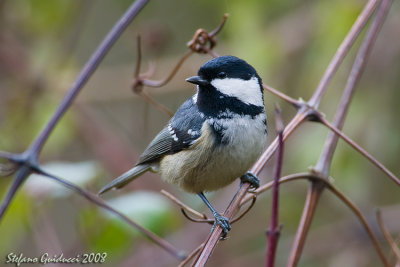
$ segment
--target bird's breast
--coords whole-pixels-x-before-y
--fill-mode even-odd
[[[248,170],[261,154],[266,144],[266,135],[265,112],[253,117],[249,116],[237,116],[236,118],[224,119],[209,119],[203,124],[201,136],[191,148],[172,155],[165,156],[161,162],[160,167],[162,178],[168,182],[177,184],[182,187],[185,191],[196,193],[216,190],[229,184]]]

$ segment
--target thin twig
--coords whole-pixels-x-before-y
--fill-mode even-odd
[[[201,244],[188,255],[178,266],[178,267],[182,267],[186,265],[189,261],[195,257],[203,247],[204,245],[204,243]]]
[[[100,207],[114,214],[132,226],[137,229],[144,235],[152,241],[168,252],[176,258],[180,260],[184,259],[186,257],[185,252],[181,251],[177,249],[167,241],[161,238],[133,221],[128,217],[110,206],[102,199],[97,196],[64,179],[60,178],[48,173],[42,169],[38,169],[37,173],[53,180],[72,190],[82,196],[86,199]]]
[[[190,217],[184,208],[182,208],[180,209],[182,213],[185,217],[186,218],[190,221],[197,223],[207,223],[212,225],[214,224],[214,220],[212,219],[207,219],[209,218],[203,219],[197,219]]]
[[[253,207],[255,203],[257,198],[256,195],[253,194],[251,198],[250,199],[252,200],[248,208],[243,212],[235,218],[234,217],[231,221],[231,224],[233,224],[243,218]],[[241,205],[240,208],[242,207]]]
[[[184,203],[170,193],[164,190],[160,190],[161,194],[162,194],[168,198],[176,204],[181,208],[187,211],[197,217],[201,219],[208,219],[206,215],[195,210]]]
[[[169,75],[164,79],[160,81],[155,80],[143,79],[142,82],[143,85],[151,87],[161,87],[167,84],[176,74],[188,57],[192,55],[193,53],[193,51],[189,50],[182,56]]]
[[[358,218],[361,223],[366,230],[375,247],[375,248],[379,255],[385,267],[390,267],[390,265],[387,259],[386,258],[377,238],[375,236],[373,232],[366,219],[361,212],[349,198],[348,198],[335,187],[331,184],[329,184],[328,189],[333,193],[346,204],[347,208],[348,206]]]
[[[392,252],[393,252],[397,259],[396,261],[398,265],[399,263],[400,265],[400,250],[395,241],[390,234],[386,226],[385,225],[383,220],[381,211],[378,209],[377,208],[376,214],[377,220],[380,228],[384,236],[390,247]]]
[[[319,176],[313,176],[313,174],[307,173],[295,173],[297,174],[293,174],[286,176],[282,177],[279,181],[280,184],[293,181],[295,180],[304,179],[319,179]],[[264,192],[272,188],[274,181],[271,181],[261,186],[252,192],[252,194],[249,194],[244,197],[240,204],[240,206],[244,205],[246,203],[251,200],[254,196],[254,194],[259,195]]]
[[[267,232],[267,239],[266,262],[266,267],[274,267],[275,261],[276,251],[280,234],[280,230],[278,221],[279,219],[279,179],[280,179],[283,161],[283,153],[284,147],[283,136],[283,132],[284,126],[281,114],[281,110],[276,103],[275,112],[276,130],[278,134],[278,152],[277,161],[275,167],[273,189],[272,198],[271,219],[269,229]]]
[[[169,109],[165,106],[161,104],[152,98],[147,92],[143,90],[144,91],[139,92],[139,95],[143,97],[146,101],[147,102],[154,106],[157,109],[171,118],[172,117],[174,113]]]
[[[275,89],[264,83],[262,85],[264,89],[265,90],[277,96],[287,102],[291,104],[297,109],[299,109],[301,105],[300,106],[299,101],[296,100],[285,94],[281,92],[276,89]]]
[[[376,166],[382,171],[397,184],[400,185],[400,179],[383,165],[380,161],[377,160],[370,154],[364,149],[351,139],[335,127],[323,117],[321,115],[320,119],[321,123],[328,127],[331,130],[340,137],[357,151],[370,161],[370,162]]]

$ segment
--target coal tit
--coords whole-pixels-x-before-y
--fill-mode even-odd
[[[104,187],[98,194],[101,194],[113,188],[120,188],[147,171],[159,172],[164,181],[178,185],[185,191],[198,194],[212,212],[215,218],[215,224],[219,224],[223,229],[224,237],[231,227],[228,219],[219,214],[212,206],[202,192],[216,190],[229,184],[239,177],[244,181],[250,182],[254,187],[258,187],[258,179],[247,171],[255,162],[262,152],[265,146],[267,137],[267,127],[261,79],[254,68],[243,60],[233,56],[221,56],[207,62],[198,70],[198,76],[189,77],[186,81],[197,85],[197,93],[182,105],[169,122],[153,140],[142,154],[134,167]]]

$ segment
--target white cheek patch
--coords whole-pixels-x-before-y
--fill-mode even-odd
[[[211,83],[218,91],[228,96],[235,97],[247,104],[252,104],[258,106],[262,106],[264,105],[262,97],[262,91],[256,77],[252,77],[251,79],[247,80],[236,78],[214,79]]]
[[[192,100],[195,105],[197,102],[198,95],[198,91],[199,89],[197,85],[197,90],[196,94],[192,96]]]

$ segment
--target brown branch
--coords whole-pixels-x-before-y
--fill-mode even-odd
[[[320,177],[318,176],[313,176],[312,174],[308,173],[296,173],[298,174],[293,174],[280,178],[279,182],[280,184],[293,181],[295,180],[304,179],[320,179]],[[252,194],[249,194],[244,197],[240,204],[241,206],[251,200],[254,196],[253,194],[259,195],[260,194],[272,188],[274,181],[271,181],[261,186],[257,189],[252,192]]]
[[[262,85],[264,89],[265,90],[277,96],[287,102],[291,104],[297,109],[298,109],[302,106],[301,105],[298,101],[275,89],[264,83]]]
[[[160,190],[161,194],[162,194],[168,198],[176,204],[181,208],[187,211],[197,217],[201,219],[208,219],[206,215],[195,210],[184,203],[170,193],[164,190]]]
[[[377,34],[384,19],[387,13],[386,6],[381,5],[367,36],[363,41],[362,47],[359,51],[355,62],[352,68],[349,79],[338,110],[335,123],[342,127],[351,96],[362,72],[365,68],[366,60],[369,54]],[[316,110],[321,100],[327,89],[328,85],[344,58],[345,52],[349,50],[356,38],[364,27],[376,6],[379,1],[370,0],[367,4],[343,42],[339,48],[333,60],[329,66],[327,71],[321,80],[316,90],[308,103],[312,107]],[[316,208],[318,204],[319,198],[323,191],[324,184],[312,182],[310,189],[309,187],[308,197],[303,212],[301,221],[297,231],[295,240],[290,255],[288,266],[297,266]],[[327,178],[334,148],[336,147],[337,140],[328,136],[327,142],[325,147],[314,171],[323,177]]]
[[[235,218],[234,217],[231,221],[231,225],[232,224],[238,221],[244,217],[253,207],[255,203],[257,198],[256,195],[251,195],[253,196],[249,199],[251,200],[252,200],[252,201],[247,209],[242,213]],[[243,205],[240,205],[240,209],[242,206]]]
[[[114,214],[141,232],[145,236],[165,250],[176,258],[180,260],[186,258],[186,253],[177,249],[167,241],[161,238],[155,234],[139,225],[128,217],[110,206],[104,200],[100,198],[96,195],[91,193],[68,181],[48,173],[41,169],[36,170],[37,173],[53,180],[77,193],[82,196],[86,199],[100,207]]]
[[[287,266],[297,266],[302,252],[309,229],[310,228],[312,219],[314,216],[318,201],[325,186],[325,184],[320,181],[316,181],[312,180],[310,184],[307,194],[307,196],[302,215],[291,251],[288,262]]]
[[[142,84],[149,87],[161,87],[165,85],[172,80],[172,79],[176,74],[188,57],[189,58],[193,53],[193,51],[189,50],[182,56],[173,69],[169,75],[164,79],[160,81],[154,80],[144,79],[142,80]]]
[[[347,143],[366,158],[373,164],[377,167],[382,171],[397,184],[400,185],[400,179],[383,165],[382,163],[377,160],[364,149],[351,139],[335,127],[330,123],[323,117],[321,115],[320,119],[321,123],[322,123],[339,136]]]
[[[342,193],[331,184],[329,184],[328,189],[333,193],[346,204],[347,208],[348,206],[358,218],[361,223],[366,230],[375,247],[375,248],[379,255],[385,267],[390,267],[390,265],[384,254],[382,249],[377,238],[375,236],[373,232],[366,219],[361,212],[354,204],[350,199],[349,199]]]
[[[376,211],[376,215],[379,226],[382,232],[392,251],[396,257],[397,261],[396,259],[397,264],[400,264],[400,250],[395,241],[390,234],[383,221],[381,212],[379,209]]]
[[[269,230],[267,230],[267,239],[266,262],[266,267],[274,267],[275,261],[276,251],[280,234],[280,229],[278,221],[279,219],[279,179],[280,179],[283,162],[283,153],[284,147],[283,136],[283,132],[284,126],[280,109],[277,104],[275,107],[275,112],[276,130],[278,134],[278,155],[276,165],[275,167],[272,200],[271,217],[270,223]]]
[[[309,101],[309,105],[318,108],[320,102],[322,98],[326,91],[329,84],[337,70],[358,36],[373,13],[379,1],[377,0],[369,0],[355,22],[347,35],[344,40],[339,47],[336,53],[328,66],[327,70],[324,74],[316,90]]]
[[[391,1],[383,0],[377,13],[357,55],[349,76],[334,119],[333,124],[337,129],[342,130],[347,112],[355,90],[356,86],[358,83],[364,70],[374,44],[377,38],[377,36],[386,17],[390,7]],[[315,170],[324,176],[328,176],[333,156],[339,136],[334,133],[330,132],[327,138],[321,155],[315,167]]]
[[[182,267],[186,265],[189,261],[195,257],[203,247],[204,245],[204,243],[201,244],[188,255],[185,260],[182,261],[178,266],[178,267]]]
[[[146,102],[152,105],[157,109],[171,118],[172,117],[174,113],[169,109],[165,106],[155,100],[145,91],[141,91],[141,92],[137,93],[144,98]]]
[[[215,37],[222,29],[227,19],[228,15],[224,14],[222,21],[211,33],[207,33],[204,29],[198,29],[194,35],[191,41],[189,41],[187,45],[190,50],[185,53],[179,60],[168,76],[162,80],[153,80],[149,79],[152,75],[155,69],[150,69],[146,74],[140,74],[141,63],[142,59],[141,42],[140,35],[137,39],[137,59],[134,74],[134,81],[132,82],[131,89],[145,99],[145,101],[152,105],[161,112],[167,114],[170,118],[174,114],[167,107],[153,99],[151,96],[143,91],[143,86],[154,87],[161,87],[169,83],[179,70],[187,59],[194,53],[207,53],[214,57],[219,57],[216,53],[212,51],[217,43]]]

